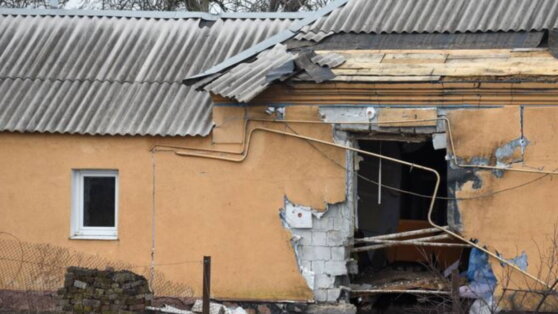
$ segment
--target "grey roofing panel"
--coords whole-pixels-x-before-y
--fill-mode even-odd
[[[446,33],[438,34],[392,34],[340,33],[332,35],[318,43],[306,43],[302,41],[290,40],[287,47],[303,44],[311,47],[316,50],[350,50],[354,49],[358,50],[363,49],[369,50],[386,49],[503,49],[526,48],[535,48],[539,46],[544,36],[544,31],[538,32],[502,32],[480,33],[456,33],[450,34]]]
[[[305,32],[300,32],[293,38],[296,40],[304,40],[316,42],[320,42],[324,39],[336,33],[333,32],[319,32],[313,33],[315,32],[311,32],[303,33]]]
[[[211,112],[206,105],[188,106],[187,102],[206,104],[210,103],[209,94],[195,91],[179,83],[127,83],[92,81],[77,81],[59,80],[47,81],[24,79],[0,79],[0,120],[3,131],[100,135],[150,135],[171,136],[206,135],[212,128]]]
[[[100,17],[96,18],[83,18],[40,16],[5,16],[0,18],[0,77],[48,79],[92,80],[130,82],[179,82],[182,78],[212,66],[218,61],[228,58],[237,52],[253,45],[286,28],[292,23],[288,20],[218,20],[210,27],[199,27],[200,19],[170,20],[115,18]]]
[[[554,0],[351,0],[348,4],[335,10],[330,14],[319,19],[302,30],[303,32],[324,33],[332,32],[341,33],[445,33],[483,32],[494,31],[538,31],[558,27],[558,1]]]
[[[217,77],[203,79],[196,85],[203,86],[203,90],[245,103],[249,102],[262,92],[276,80],[284,80],[301,72],[297,77],[302,77],[315,82],[323,75],[334,74],[329,70],[342,64],[346,61],[345,56],[335,53],[327,53],[311,56],[313,53],[288,52],[286,46],[279,44],[268,50],[261,52],[254,61],[241,63],[234,67],[230,68],[221,75]],[[305,57],[309,64],[302,62]]]
[[[233,98],[241,102],[248,102],[269,86],[273,82],[268,79],[267,74],[275,69],[279,68],[291,61],[292,68],[290,72],[294,71],[294,64],[292,61],[296,58],[296,54],[287,52],[285,46],[277,44],[274,48],[261,52],[254,61],[250,62],[242,63],[232,68],[219,77],[215,79],[210,83],[204,86],[204,90],[229,98]]]
[[[48,15],[33,15],[32,9],[28,15],[0,14],[0,131],[66,133],[120,135],[207,135],[211,130],[211,102],[208,94],[182,84],[183,78],[208,68],[260,42],[289,27],[294,20],[280,19],[219,19],[209,26],[199,27],[200,18],[162,19],[98,16],[87,17]]]
[[[193,76],[189,76],[185,78],[184,82],[194,81],[220,72],[230,67],[254,57],[263,51],[287,40],[294,36],[304,27],[310,24],[336,9],[346,4],[349,0],[334,0],[319,10],[311,13],[303,19],[295,22],[285,30],[261,42],[206,70]]]
[[[212,21],[223,19],[265,19],[269,18],[274,19],[302,19],[308,16],[310,12],[227,12],[216,14],[203,12],[185,11],[146,11],[124,10],[91,10],[69,9],[31,9],[9,8],[0,8],[0,15],[27,15],[50,16],[106,17],[127,17],[152,19],[190,19],[197,18]]]

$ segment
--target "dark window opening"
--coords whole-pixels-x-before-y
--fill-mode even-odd
[[[83,198],[83,226],[88,227],[115,227],[115,177],[89,177],[85,176],[83,179],[83,189],[84,193]]]

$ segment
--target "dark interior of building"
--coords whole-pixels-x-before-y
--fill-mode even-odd
[[[359,154],[360,160],[357,172],[358,176],[358,226],[355,239],[359,239],[423,229],[433,228],[426,219],[436,179],[433,174],[422,170],[364,154]],[[399,289],[438,289],[440,284],[437,276],[463,256],[463,248],[404,245],[393,245],[376,249],[355,253],[354,257],[358,260],[359,274],[352,279],[353,283],[360,284],[363,289],[372,290],[384,289],[388,290]],[[432,214],[432,218],[435,223],[443,226],[447,225],[447,201],[443,198],[447,197],[447,163],[445,157],[446,153],[445,149],[435,150],[431,140],[410,142],[398,141],[370,140],[366,139],[358,142],[361,149],[432,168],[438,171],[441,176],[440,186]],[[393,240],[408,240],[408,236]],[[358,244],[358,247],[378,243]]]

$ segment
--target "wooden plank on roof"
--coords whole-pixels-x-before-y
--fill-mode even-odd
[[[373,76],[363,75],[365,76],[355,75],[351,76],[347,75],[339,75],[334,78],[333,81],[358,82],[389,82],[394,81],[405,82],[428,81],[435,81],[440,80],[441,76]]]
[[[449,54],[422,53],[387,53],[382,60],[382,63],[392,63],[415,64],[420,64],[427,63],[425,64],[436,63],[444,63]]]

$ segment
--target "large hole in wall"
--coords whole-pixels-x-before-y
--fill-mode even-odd
[[[434,174],[393,162],[366,155],[360,154],[360,161],[356,171],[358,175],[358,224],[354,238],[357,239],[431,228],[427,220],[428,211],[436,179]],[[439,275],[466,255],[461,247],[446,247],[403,245],[396,245],[352,254],[358,262],[359,273],[350,280],[354,286],[363,290],[405,290],[410,289],[439,290],[445,282],[440,282]],[[435,150],[429,136],[409,142],[402,140],[375,140],[367,139],[358,141],[359,149],[366,150],[435,169],[441,174],[441,182],[432,217],[437,225],[447,225],[447,200],[442,199],[447,197],[447,165],[445,149]],[[428,234],[419,236],[398,238],[402,240],[433,235]],[[402,301],[401,295],[396,295],[398,302]],[[416,298],[411,297],[409,302],[416,302]],[[379,294],[373,294],[376,303]],[[398,190],[409,191],[416,194],[405,193]],[[466,262],[457,263],[463,268]],[[450,239],[436,242],[452,242]],[[377,243],[366,243],[365,245],[377,245]],[[377,182],[382,182],[380,188]]]

